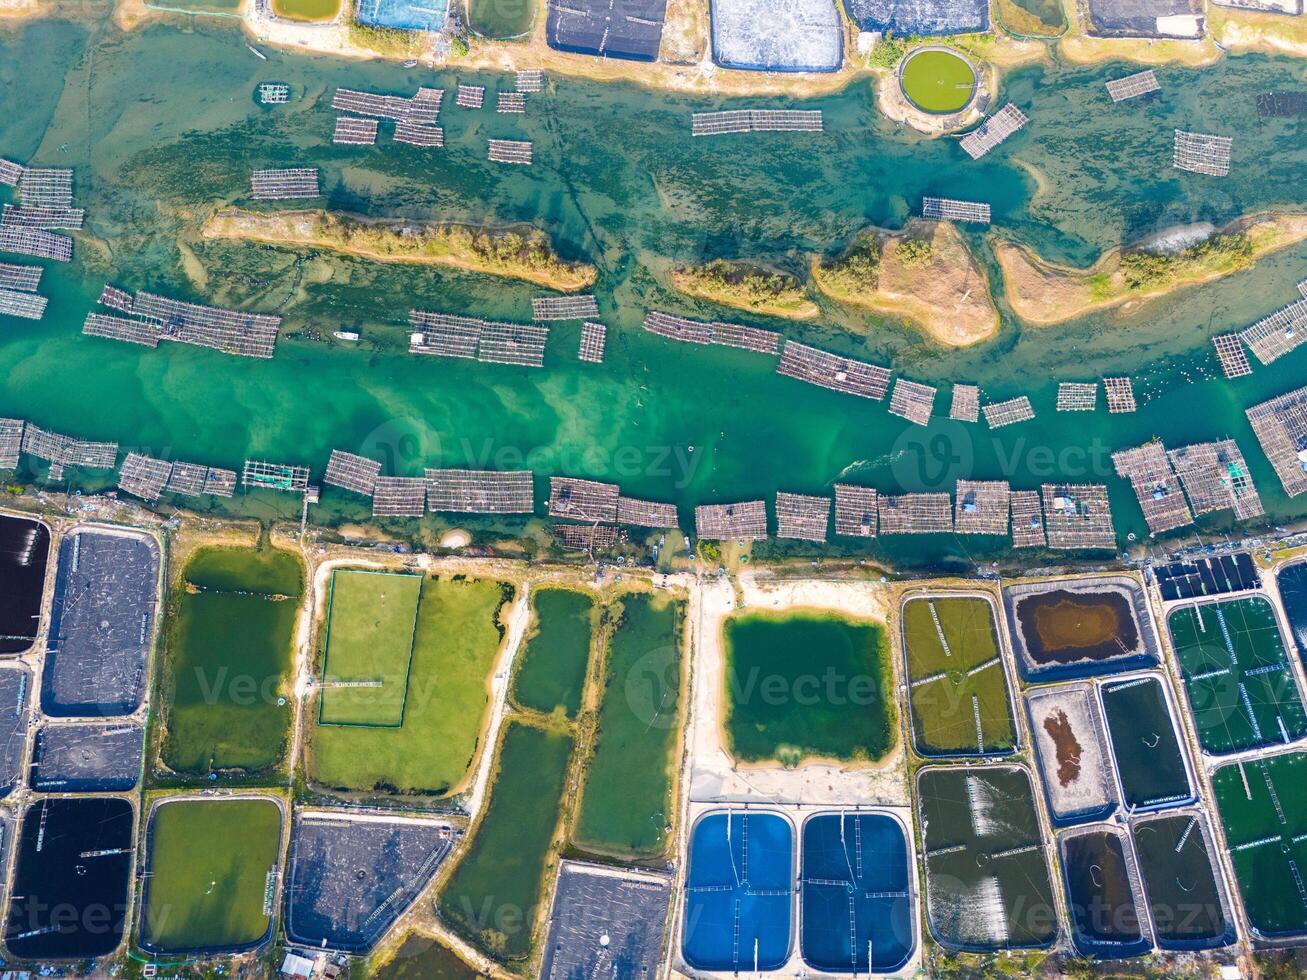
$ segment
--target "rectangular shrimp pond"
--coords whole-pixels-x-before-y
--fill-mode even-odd
[[[1016,740],[1010,691],[1000,649],[994,606],[988,598],[976,596],[914,596],[905,600],[902,607],[902,632],[914,742],[918,755],[927,756],[1002,754],[1013,750]]]
[[[1103,959],[1125,958],[1147,952],[1152,945],[1146,921],[1140,914],[1143,899],[1129,839],[1120,828],[1101,825],[1069,832],[1060,842],[1068,907],[1075,947],[1082,955]]]
[[[1267,759],[1226,764],[1212,775],[1213,789],[1248,922],[1257,933],[1266,937],[1294,937],[1307,935],[1307,775],[1307,754],[1294,752]]]
[[[1168,629],[1183,673],[1184,683],[1203,750],[1218,755],[1295,740],[1307,733],[1307,715],[1270,601],[1262,596],[1252,596],[1173,609],[1168,617]]]
[[[987,766],[983,767],[930,767],[917,774],[917,793],[926,871],[927,920],[935,940],[948,949],[980,951],[1050,946],[1058,936],[1058,923],[1050,873],[1028,772],[1021,766]]]
[[[593,626],[594,598],[582,592],[559,588],[542,588],[533,592],[531,599],[534,626],[514,677],[512,691],[513,700],[523,708],[549,714],[560,710],[568,718],[575,718],[581,707],[590,655]]]
[[[1167,687],[1160,675],[1147,675],[1100,684],[1099,692],[1124,804],[1131,810],[1143,811],[1181,805],[1193,801],[1195,794],[1184,749],[1177,733],[1177,724]]]
[[[1108,576],[1013,584],[1002,590],[1017,666],[1028,681],[1088,676],[1155,664],[1158,656],[1140,583],[1127,576]]]
[[[1052,819],[1055,824],[1068,824],[1106,817],[1115,809],[1117,795],[1097,699],[1091,682],[1078,682],[1057,687],[1041,689],[1027,696],[1033,743]]]
[[[1223,884],[1212,860],[1213,850],[1212,836],[1205,817],[1198,813],[1182,812],[1149,817],[1135,821],[1132,828],[1138,865],[1145,889],[1156,941],[1163,949],[1184,950],[1212,948],[1229,944],[1236,938]]]

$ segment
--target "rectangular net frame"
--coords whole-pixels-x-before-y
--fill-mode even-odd
[[[182,462],[175,462],[171,465],[166,488],[168,492],[189,496],[198,496],[204,492],[205,480],[208,469],[204,465]]]
[[[63,262],[71,262],[73,255],[73,241],[71,237],[40,229],[0,225],[0,251],[21,254]]]
[[[978,386],[963,384],[957,384],[953,386],[949,417],[953,420],[969,422],[978,422],[980,409],[980,390]]]
[[[434,512],[488,514],[528,514],[534,512],[534,484],[532,471],[489,471],[458,469],[426,469],[425,474],[429,510]]]
[[[0,418],[0,469],[12,470],[18,466],[26,423],[21,419]]]
[[[831,505],[830,498],[777,491],[775,499],[778,538],[819,542],[825,542],[827,538]]]
[[[616,547],[620,539],[619,529],[610,525],[553,524],[552,530],[558,540],[565,548],[589,552],[610,550]]]
[[[545,296],[532,298],[532,307],[533,319],[538,321],[581,320],[599,315],[597,301],[594,295],[575,295],[571,296]]]
[[[1238,333],[1231,333],[1215,336],[1212,340],[1223,374],[1228,379],[1234,379],[1252,374],[1252,369],[1242,342]]]
[[[286,104],[289,100],[289,85],[282,83],[265,83],[259,85],[258,92],[261,103],[265,105],[273,105]]]
[[[134,314],[134,301],[132,296],[127,292],[114,286],[106,284],[97,300],[97,304],[128,314]]]
[[[539,69],[523,69],[516,72],[515,83],[517,92],[530,93],[543,91],[543,71]]]
[[[419,87],[414,96],[409,100],[402,114],[402,118],[396,121],[412,124],[431,126],[436,123],[441,108],[443,104],[444,90],[430,87]]]
[[[0,288],[0,315],[36,320],[42,319],[48,302],[47,297],[34,293]]]
[[[426,485],[423,478],[417,477],[378,476],[376,479],[372,496],[374,517],[422,517],[426,508]]]
[[[958,480],[956,487],[956,500],[954,520],[954,530],[960,534],[979,534],[1007,536],[1009,532],[1009,520],[1011,496],[1010,485],[1005,481],[982,481]]]
[[[319,172],[317,168],[285,168],[256,170],[251,173],[251,199],[265,201],[307,199],[321,196],[319,185]]]
[[[119,471],[118,487],[124,491],[149,502],[156,501],[165,488],[171,474],[172,466],[169,462],[129,451]]]
[[[946,198],[924,197],[922,207],[922,216],[929,220],[934,220],[973,223],[987,225],[991,224],[991,208],[990,204]]]
[[[377,140],[379,123],[376,119],[348,116],[340,116],[336,119],[332,142],[337,145],[375,145]]]
[[[550,516],[582,521],[613,521],[617,519],[620,488],[616,484],[573,478],[551,477],[548,510]]]
[[[672,529],[679,525],[676,505],[672,504],[619,496],[618,500],[616,522],[622,524],[657,529]]]
[[[1139,97],[1160,90],[1160,85],[1153,70],[1149,69],[1125,76],[1117,79],[1109,80],[1104,84],[1113,102],[1115,103]]]
[[[953,530],[953,512],[952,501],[948,493],[910,493],[899,495],[880,495],[878,501],[879,533],[883,535],[892,534],[912,534],[947,533]]]
[[[1239,332],[1238,336],[1253,352],[1261,364],[1268,365],[1301,345],[1307,338],[1307,297],[1288,305]]]
[[[1098,383],[1061,382],[1058,389],[1056,407],[1057,412],[1070,412],[1095,411],[1097,406]]]
[[[1295,496],[1307,490],[1307,387],[1301,387],[1249,408],[1245,413],[1264,453],[1279,477],[1287,496]]]
[[[1028,396],[1022,395],[1005,401],[987,404],[981,409],[991,430],[1035,418],[1035,414],[1030,402]]]
[[[410,336],[410,353],[478,360],[482,362],[534,367],[541,367],[550,330],[546,326],[494,323],[469,317],[414,310],[408,316],[414,331]]]
[[[867,538],[876,536],[878,528],[878,494],[874,488],[862,486],[836,483],[834,487],[835,507],[835,532],[837,536]]]
[[[895,382],[888,408],[889,413],[899,416],[919,425],[927,425],[931,416],[937,389],[931,386],[909,381],[900,377]]]
[[[84,224],[85,214],[84,209],[67,207],[17,206],[5,204],[0,219],[0,224],[19,227],[25,227],[49,230],[81,230]]]
[[[605,355],[606,339],[606,326],[601,323],[587,321],[582,324],[581,338],[578,353],[578,358],[583,361],[591,363],[602,363]]]
[[[23,292],[35,292],[39,287],[43,272],[42,266],[15,264],[0,262],[0,288],[11,289]]]
[[[1115,550],[1116,540],[1106,484],[1067,484],[1042,484],[1041,491],[1047,547],[1059,550]]]
[[[526,112],[526,94],[518,92],[501,92],[497,93],[496,112],[502,114],[521,114]]]
[[[780,351],[781,335],[776,332],[759,328],[716,322],[705,323],[658,311],[649,311],[643,322],[643,330],[670,339],[690,344],[723,346],[774,355]]]
[[[353,115],[368,116],[399,121],[405,118],[411,107],[411,99],[399,96],[342,88],[337,88],[333,94],[332,108],[339,112]]]
[[[1139,503],[1151,534],[1163,533],[1193,523],[1193,517],[1164,447],[1160,441],[1153,440],[1141,446],[1114,452],[1111,456],[1118,476],[1129,481]]]
[[[518,141],[489,139],[488,159],[495,162],[525,165],[531,165],[533,161],[533,144],[528,141]]]
[[[1113,414],[1130,413],[1135,412],[1137,407],[1131,379],[1127,377],[1111,377],[1102,379],[1108,411]]]
[[[323,479],[324,483],[367,496],[373,495],[382,464],[372,459],[344,451],[332,449]]]
[[[1173,164],[1174,168],[1200,174],[1223,177],[1228,175],[1231,167],[1232,137],[1190,132],[1175,129]]]
[[[110,469],[116,466],[118,443],[82,441],[69,436],[44,430],[29,423],[24,426],[21,451],[59,467],[78,466],[90,468]]]
[[[280,464],[257,460],[246,460],[242,475],[242,483],[248,488],[258,488],[276,490],[285,492],[300,493],[307,491],[309,484],[310,472],[307,467],[288,464]]]
[[[133,311],[136,315],[163,323],[160,338],[209,348],[233,355],[267,359],[273,355],[281,318],[277,315],[250,313],[176,300],[146,292],[138,292],[133,302]]]
[[[64,168],[29,168],[24,169],[18,181],[19,198],[24,206],[67,208],[71,206],[73,199],[73,170]]]
[[[12,187],[17,187],[25,169],[22,165],[4,158],[0,158],[0,184]]]
[[[888,389],[890,371],[886,368],[843,357],[793,341],[786,341],[776,373],[781,375],[839,392],[876,400],[883,399]]]
[[[819,110],[787,110],[745,109],[716,112],[701,112],[692,114],[691,134],[696,137],[751,132],[822,132],[824,127],[823,113]]]
[[[440,148],[444,146],[443,128],[436,126],[424,125],[406,121],[396,122],[394,133],[395,142],[408,145],[430,148]]]
[[[1241,451],[1233,438],[1196,444],[1169,451],[1168,457],[1183,487],[1196,516],[1228,509],[1233,510],[1237,519],[1244,520],[1262,516],[1264,508]]]
[[[1011,531],[1014,548],[1045,547],[1046,543],[1040,494],[1036,491],[1013,491],[1010,498],[1011,514]]]
[[[975,130],[963,137],[960,141],[961,148],[974,160],[981,158],[1021,129],[1029,122],[1028,117],[1013,104],[1008,103],[987,119]]]
[[[459,107],[470,109],[480,109],[484,106],[485,88],[480,86],[472,86],[460,84],[457,89],[455,104]]]
[[[700,505],[695,508],[696,536],[708,540],[725,540],[729,539],[752,540],[762,540],[768,536],[766,508],[764,500],[756,500],[737,503]]]
[[[144,320],[99,313],[93,311],[86,316],[82,331],[84,335],[136,344],[156,349],[160,340],[161,329],[159,324]]]

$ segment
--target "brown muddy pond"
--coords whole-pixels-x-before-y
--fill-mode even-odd
[[[1140,648],[1138,630],[1132,614],[1130,602],[1125,595],[1115,592],[1073,593],[1063,588],[1021,599],[1016,606],[1016,616],[1028,656],[1038,665],[1065,664],[1086,660],[1098,661],[1130,654]]]

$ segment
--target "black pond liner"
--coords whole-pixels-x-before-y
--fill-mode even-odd
[[[37,732],[28,781],[35,791],[62,793],[125,792],[136,788],[142,765],[144,729],[141,725],[117,723],[43,725]]]
[[[129,904],[134,828],[134,811],[129,801],[116,798],[42,798],[27,809],[20,831],[11,902],[6,923],[5,943],[12,956],[24,959],[53,960],[94,958],[112,952],[122,939]]]
[[[1297,650],[1300,661],[1307,663],[1307,562],[1299,562],[1281,568],[1276,576],[1282,603],[1288,622],[1289,630]]]
[[[1153,947],[1140,913],[1141,895],[1136,891],[1127,842],[1124,835],[1113,829],[1092,829],[1067,835],[1060,841],[1074,946],[1083,955],[1099,959],[1117,959],[1142,955]]]
[[[1187,951],[1217,948],[1233,943],[1237,937],[1224,891],[1212,863],[1212,844],[1205,817],[1195,813],[1177,813],[1135,821],[1132,829],[1140,872],[1149,904],[1157,945],[1166,950]]]
[[[1196,799],[1184,749],[1177,734],[1175,714],[1161,679],[1152,675],[1101,684],[1100,695],[1124,805],[1134,812],[1144,812],[1189,804]]]
[[[8,796],[17,786],[21,772],[22,762],[27,740],[31,712],[29,707],[33,676],[31,671],[25,666],[17,664],[0,669],[0,797]]]
[[[664,24],[666,0],[570,0],[565,4],[550,3],[547,22],[547,37],[550,47],[561,51],[649,62],[657,60]]]
[[[0,515],[0,654],[16,654],[29,651],[38,635],[51,537],[49,528],[39,521],[7,515]]]

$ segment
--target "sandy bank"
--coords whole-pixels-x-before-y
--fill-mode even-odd
[[[207,219],[200,232],[204,238],[238,240],[322,249],[381,262],[442,265],[474,273],[522,280],[561,291],[574,291],[594,283],[597,271],[589,264],[565,262],[557,257],[543,231],[523,226],[478,229],[467,225],[414,222],[401,219],[376,219],[317,210],[267,213],[225,208]]]
[[[1307,239],[1307,214],[1246,216],[1218,230],[1217,235],[1245,235],[1250,249],[1248,259],[1234,262],[1222,257],[1185,259],[1194,249],[1174,255],[1174,275],[1159,280],[1157,285],[1131,289],[1122,266],[1123,248],[1112,249],[1087,269],[1075,269],[1046,262],[1024,246],[1007,241],[995,244],[995,254],[1003,274],[1005,295],[1014,313],[1026,322],[1040,326],[1064,322],[1092,311],[1136,304],[1190,286],[1219,279],[1248,267],[1261,257]]]
[[[878,235],[881,245],[879,264],[874,277],[862,277],[859,283],[841,282],[835,274],[840,262],[824,264],[815,261],[812,268],[813,281],[822,292],[839,302],[905,318],[939,343],[951,347],[965,347],[993,337],[999,329],[999,317],[991,296],[988,279],[959,230],[952,223],[912,220],[901,233],[873,229],[863,234]],[[896,246],[907,240],[922,240],[930,242],[930,259],[924,263],[905,261]]]

